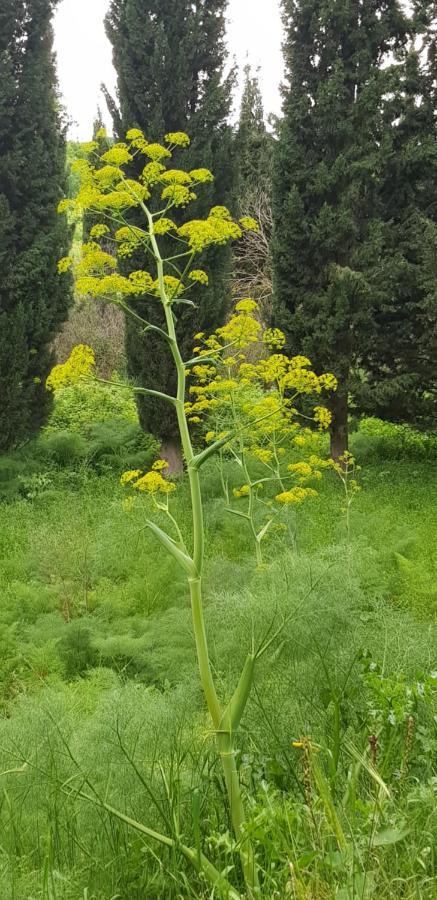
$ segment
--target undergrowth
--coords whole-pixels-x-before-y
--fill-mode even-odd
[[[268,566],[254,571],[249,537],[221,515],[220,477],[212,465],[206,479],[208,541],[212,545],[206,573],[207,628],[215,637],[213,660],[224,696],[234,683],[254,634],[259,639],[286,616],[286,628],[258,669],[256,688],[243,721],[239,765],[250,805],[249,828],[259,856],[265,898],[435,898],[437,755],[435,677],[437,605],[435,559],[437,480],[427,460],[372,458],[360,474],[362,491],[353,502],[350,533],[346,530],[340,490],[333,474],[324,479],[318,499],[288,515],[285,531],[273,533],[266,548]],[[0,505],[0,705],[0,896],[12,900],[77,900],[205,898],[213,896],[184,863],[178,849],[162,850],[78,794],[93,794],[142,824],[181,836],[189,845],[202,847],[222,870],[240,866],[226,812],[223,786],[197,682],[188,600],[181,576],[144,529],[142,501],[128,502],[112,473],[97,474],[91,467],[50,465],[42,472],[27,471],[35,486]],[[182,482],[176,498],[182,515],[187,498]],[[219,660],[228,659],[227,670],[217,670]]]

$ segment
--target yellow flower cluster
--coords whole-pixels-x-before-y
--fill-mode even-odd
[[[289,490],[282,492],[276,496],[277,503],[278,502],[285,505],[292,504],[300,504],[306,500],[307,498],[317,496],[317,492],[313,488],[294,487]]]
[[[104,162],[117,167],[124,165],[133,160],[133,158],[126,144],[120,143],[115,145],[107,151],[103,153],[100,159]]]
[[[65,363],[56,365],[52,370],[47,379],[46,384],[47,388],[54,391],[62,387],[75,383],[82,377],[91,375],[95,364],[95,360],[94,351],[87,345],[80,344],[73,348],[69,358]]]
[[[82,245],[82,258],[76,268],[76,273],[78,277],[89,275],[100,275],[105,274],[110,270],[115,270],[117,263],[116,258],[104,251],[95,242],[91,242]]]
[[[266,345],[272,349],[281,349],[285,346],[286,342],[286,338],[284,333],[280,329],[276,328],[266,328],[263,335],[263,340]]]
[[[177,228],[176,224],[170,219],[165,217],[162,217],[154,223],[154,231],[156,235],[162,235],[166,234],[171,231],[175,231]]]
[[[161,493],[167,495],[176,490],[176,485],[165,479],[161,473],[168,468],[168,464],[165,460],[161,459],[155,462],[149,472],[142,474],[141,470],[130,470],[123,473],[120,479],[120,483],[125,486],[129,485],[141,492],[151,494],[156,494]]]
[[[110,234],[110,230],[108,226],[102,223],[98,223],[93,226],[90,231],[90,237],[93,238],[98,239]]]
[[[209,281],[208,275],[204,270],[196,269],[189,272],[188,277],[191,281],[200,283],[201,284],[208,285]]]
[[[186,223],[178,229],[179,236],[186,240],[190,247],[197,252],[201,252],[208,247],[212,245],[222,245],[234,240],[238,240],[242,235],[242,231],[239,225],[233,221],[230,216],[223,215],[223,211],[227,212],[225,208],[215,207],[210,213],[207,219],[203,220],[193,220]]]
[[[165,135],[166,142],[172,145],[183,147],[188,147],[190,144],[190,138],[186,133],[182,132],[170,132]]]
[[[58,270],[59,274],[68,272],[71,268],[73,264],[73,258],[68,256],[68,257],[61,258],[58,262]]]
[[[235,498],[239,499],[248,496],[250,492],[250,487],[248,484],[244,484],[239,488],[237,490],[237,488],[233,490],[233,494]]]
[[[187,205],[192,201],[197,199],[197,195],[186,186],[181,184],[173,183],[164,188],[161,194],[161,198],[170,202],[174,207],[183,207]]]
[[[214,181],[214,175],[209,169],[205,168],[200,168],[189,171],[192,181],[200,184],[205,183],[210,183]]]

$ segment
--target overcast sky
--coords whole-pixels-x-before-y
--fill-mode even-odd
[[[109,124],[104,102],[100,94],[100,84],[104,81],[110,90],[114,89],[115,77],[111,61],[111,48],[104,32],[103,22],[110,0],[62,0],[55,15],[55,45],[58,62],[58,74],[61,90],[68,113],[75,123],[71,130],[71,137],[83,140],[89,140],[96,108],[99,103]],[[247,57],[254,67],[261,66],[261,80],[266,113],[277,113],[280,109],[279,86],[282,77],[281,28],[279,0],[229,0],[228,44],[231,56],[235,56],[239,65],[243,67]]]

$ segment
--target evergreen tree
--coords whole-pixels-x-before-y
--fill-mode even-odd
[[[412,34],[413,24],[396,0],[284,0],[285,50],[288,82],[284,90],[284,111],[274,175],[274,209],[275,235],[273,247],[275,274],[276,312],[288,333],[292,348],[306,353],[320,369],[332,369],[339,379],[339,388],[332,403],[331,450],[336,458],[347,448],[348,399],[361,380],[362,369],[374,346],[376,316],[398,291],[402,266],[391,278],[385,249],[389,241],[395,241],[384,205],[383,190],[388,184],[386,167],[387,147],[392,147],[394,122],[388,96],[404,73],[398,59]],[[391,335],[385,332],[384,339],[390,341]]]
[[[247,197],[260,192],[270,193],[271,179],[271,170],[273,147],[273,138],[267,131],[258,74],[253,75],[249,63],[244,67],[244,84],[241,102],[236,145],[239,173],[239,197],[242,211],[246,212],[244,202]]]
[[[418,16],[416,40],[409,44],[401,60],[400,76],[394,79],[393,88],[388,97],[384,114],[388,126],[385,130],[384,161],[380,192],[381,216],[384,221],[383,264],[379,281],[383,279],[382,303],[375,309],[373,338],[363,359],[365,378],[356,394],[360,409],[399,422],[405,421],[418,425],[436,424],[437,358],[437,140],[435,55],[436,39],[432,32],[433,14],[430,4],[416,4]],[[399,67],[394,74],[399,76]]]
[[[58,278],[57,261],[68,250],[69,232],[65,218],[58,215],[57,208],[65,183],[65,147],[57,99],[55,66],[52,45],[51,19],[53,3],[48,0],[0,0],[0,370],[0,449],[4,450],[14,446],[38,430],[45,420],[50,407],[50,396],[44,385],[52,364],[51,342],[66,316],[71,296],[69,279]]]
[[[112,0],[106,23],[108,36],[113,46],[113,58],[118,78],[118,108],[110,98],[109,106],[116,132],[121,139],[130,127],[141,127],[149,140],[160,140],[166,132],[185,130],[192,138],[187,165],[208,167],[214,172],[215,182],[205,187],[197,204],[197,213],[200,217],[213,205],[234,206],[235,185],[234,144],[232,130],[228,124],[234,73],[225,78],[226,49],[224,37],[227,0],[139,0]],[[194,332],[212,330],[224,320],[228,298],[231,258],[229,249],[217,248],[206,254],[203,263],[210,276],[209,286],[193,296],[195,309],[186,308],[177,325],[184,352],[190,352]],[[139,383],[171,392],[171,375],[165,350],[157,339],[148,334],[146,339],[128,319],[127,328],[127,352],[129,373]],[[140,419],[144,428],[164,438],[173,437],[175,425],[167,407],[146,397],[139,402]],[[142,313],[152,319],[155,314],[150,304],[145,304]],[[184,167],[187,162],[184,152]]]
[[[259,232],[246,232],[242,239],[234,249],[234,273],[233,286],[237,297],[250,296],[257,300],[265,314],[265,318],[269,318],[272,288],[271,283],[271,255],[270,251],[272,218],[271,211],[271,186],[274,139],[266,127],[262,98],[258,74],[253,75],[250,65],[246,64],[244,71],[244,82],[236,142],[236,152],[238,164],[238,198],[240,213],[254,217],[259,225]]]

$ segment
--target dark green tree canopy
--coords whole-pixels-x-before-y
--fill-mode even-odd
[[[251,65],[247,64],[244,69],[244,81],[236,143],[239,175],[239,194],[240,202],[243,208],[245,199],[255,192],[263,191],[269,194],[271,185],[271,172],[273,148],[273,137],[267,132],[262,98],[259,81],[259,73],[252,74]]]
[[[402,291],[409,290],[412,306],[408,318],[415,317],[418,323],[419,308],[403,278],[404,261],[394,252],[397,240],[391,213],[397,205],[397,217],[405,220],[404,195],[393,190],[392,170],[398,166],[399,141],[408,159],[408,150],[402,128],[397,127],[399,114],[403,118],[408,96],[401,86],[405,87],[406,66],[417,26],[416,21],[407,16],[398,0],[375,0],[371,3],[346,0],[284,0],[287,82],[284,89],[284,116],[276,155],[274,190],[274,254],[276,315],[286,329],[293,348],[303,350],[319,369],[332,369],[339,378],[340,388],[333,403],[333,451],[336,456],[347,447],[347,411],[350,392],[359,397],[363,377],[369,377],[367,392],[374,394],[376,387],[371,383],[371,371],[365,371],[375,347],[376,322],[385,308],[396,305],[402,316],[407,316]],[[401,342],[400,332],[387,333],[388,318],[383,330],[383,342]],[[390,367],[389,355],[380,355],[380,375]],[[406,167],[400,180],[408,179]]]
[[[216,181],[203,191],[197,207],[199,217],[215,204],[234,206],[236,186],[233,133],[228,121],[232,103],[233,72],[226,76],[225,16],[228,0],[112,0],[106,22],[107,32],[113,47],[113,57],[118,79],[118,104],[109,97],[109,107],[113,117],[115,131],[121,138],[130,127],[140,127],[150,140],[159,140],[166,132],[183,130],[190,135],[191,143],[188,166],[208,166],[214,173]],[[178,324],[184,348],[188,353],[195,331],[213,329],[223,320],[227,303],[231,260],[229,250],[218,248],[206,254],[204,265],[210,274],[210,285],[194,297],[196,308],[185,312]],[[171,390],[165,352],[156,339],[148,336],[146,341],[129,321],[127,332],[128,365],[131,376],[141,384],[156,385],[165,390]],[[164,437],[173,436],[174,424],[168,410],[148,400],[139,404],[140,417],[144,428]]]
[[[48,0],[2,0],[0,11],[0,203],[1,214],[0,235],[0,387],[2,395],[0,446],[5,449],[15,445],[38,429],[44,421],[50,406],[50,396],[45,389],[45,380],[52,364],[51,342],[66,316],[71,297],[69,280],[58,279],[57,260],[67,251],[69,232],[65,219],[57,214],[57,206],[65,186],[65,144],[58,99],[51,22],[54,4]]]

